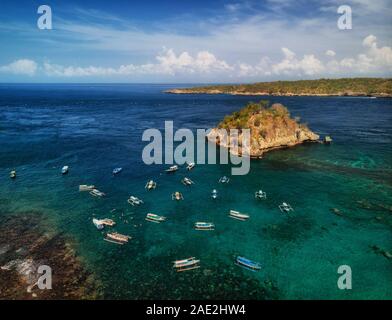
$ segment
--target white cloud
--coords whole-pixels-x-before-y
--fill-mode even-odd
[[[327,50],[325,53],[325,55],[331,57],[333,57],[337,54],[332,50]]]
[[[37,64],[35,61],[27,59],[21,59],[13,62],[7,65],[1,66],[0,67],[0,72],[8,73],[18,75],[25,75],[32,76],[36,73],[37,69]]]

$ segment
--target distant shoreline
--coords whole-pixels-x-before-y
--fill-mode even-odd
[[[256,96],[307,96],[330,97],[367,97],[392,98],[392,79],[376,78],[343,78],[341,79],[328,79],[308,80],[286,81],[262,82],[251,84],[227,85],[214,85],[185,88],[175,88],[163,91],[166,93],[173,94],[224,94],[233,95]]]

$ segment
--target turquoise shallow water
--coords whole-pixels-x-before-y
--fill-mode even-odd
[[[230,175],[230,165],[200,165],[188,174],[183,167],[173,176],[162,173],[167,166],[145,166],[140,158],[144,144],[141,140],[142,131],[150,127],[163,128],[165,120],[173,120],[176,128],[183,127],[192,129],[212,127],[225,115],[260,97],[169,95],[160,93],[169,86],[134,85],[0,85],[0,212],[24,212],[33,210],[43,212],[51,219],[56,229],[75,239],[76,250],[88,267],[103,282],[104,298],[140,298],[311,299],[390,299],[392,295],[391,260],[375,252],[371,245],[392,252],[392,180],[392,104],[390,99],[293,97],[275,97],[267,99],[285,104],[294,116],[300,116],[316,133],[333,135],[334,143],[330,146],[311,144],[269,153],[264,159],[252,161],[250,173],[245,176],[232,176],[229,185],[218,185],[219,176]],[[91,224],[92,217],[113,218],[118,223],[114,229],[134,237],[127,246],[118,246],[102,241],[103,234]],[[179,274],[171,269],[171,261],[194,255],[201,260],[201,269]],[[337,289],[338,267],[345,264],[351,266],[353,274],[353,289],[344,291]],[[235,266],[232,262],[237,254],[260,262],[263,267],[259,273],[254,273]],[[78,184],[94,184],[108,196],[98,200],[78,191]],[[211,232],[199,232],[192,229],[194,221],[215,222],[216,230]],[[230,209],[246,212],[251,216],[250,221],[242,222],[227,218]],[[165,215],[169,220],[162,224],[147,223],[144,219],[147,212]],[[281,215],[277,205],[283,201],[289,202],[296,211],[288,217]],[[130,207],[125,200],[132,194],[141,197],[146,203],[138,208]],[[150,193],[143,188],[149,178],[157,180],[158,188]],[[185,200],[179,203],[172,201],[169,195],[176,190],[183,192]],[[267,201],[255,201],[254,192],[261,188],[267,192]],[[193,187],[185,187],[179,182],[186,175],[196,182]],[[17,181],[10,181],[7,173],[15,167],[18,172]],[[64,177],[58,173],[65,163],[70,166],[70,174]],[[220,197],[214,202],[209,196],[213,188],[218,189]],[[110,172],[119,165],[125,170],[114,178]],[[338,208],[344,216],[332,214],[331,208]]]

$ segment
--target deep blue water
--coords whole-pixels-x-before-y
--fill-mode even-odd
[[[0,212],[21,213],[31,211],[42,211],[52,220],[54,228],[74,239],[76,250],[87,266],[102,282],[106,298],[285,298],[305,299],[392,298],[391,260],[370,249],[375,245],[387,251],[392,252],[392,146],[392,100],[342,97],[256,97],[217,95],[172,95],[161,92],[179,85],[10,85],[2,84],[0,91]],[[141,156],[145,144],[141,138],[144,130],[150,128],[163,129],[165,120],[173,120],[175,128],[212,128],[226,115],[240,108],[249,101],[263,100],[283,103],[315,132],[332,136],[335,142],[330,146],[314,144],[270,152],[264,159],[251,161],[251,172],[245,176],[233,176],[227,186],[218,185],[217,181],[221,175],[230,175],[230,165],[199,165],[190,174],[183,169],[173,175],[162,174],[165,165],[144,165]],[[118,246],[102,241],[103,235],[90,221],[94,216],[113,218],[118,223],[114,229],[134,237],[127,246]],[[171,261],[194,255],[201,259],[201,269],[178,274],[171,269]],[[351,266],[353,274],[353,289],[342,291],[337,288],[338,267],[345,264]],[[260,262],[264,266],[260,272],[254,273],[233,265],[233,257],[239,254]],[[98,200],[78,191],[79,184],[94,184],[108,196]],[[199,233],[192,228],[193,222],[202,220],[216,222],[216,231]],[[246,212],[252,216],[246,223],[227,218],[230,208]],[[147,212],[165,215],[169,220],[162,224],[147,223],[144,219]],[[283,201],[289,202],[295,209],[291,217],[283,216],[276,206]],[[146,203],[138,208],[130,207],[125,200],[133,194],[142,198]],[[268,200],[256,202],[253,195],[260,187],[267,192]],[[150,193],[143,187],[150,177],[158,182],[158,188]],[[185,200],[175,204],[169,196],[176,190],[183,192]],[[189,188],[182,186],[180,180],[185,174],[197,183]],[[209,196],[214,187],[221,193],[216,203]],[[70,165],[70,175],[61,176],[60,170],[63,165]],[[19,173],[16,181],[9,180],[9,172],[14,168]],[[114,178],[111,173],[114,167],[124,167],[123,172]],[[337,208],[343,213],[343,217],[332,214],[331,208]]]

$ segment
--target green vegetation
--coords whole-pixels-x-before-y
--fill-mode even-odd
[[[269,118],[284,117],[290,117],[290,113],[285,106],[279,104],[276,104],[269,108],[269,101],[263,100],[259,102],[250,102],[244,107],[242,109],[224,117],[223,121],[219,123],[218,128],[228,129],[233,128],[240,129],[249,128],[249,120],[251,116],[257,115],[253,123],[254,127],[259,127],[265,119]]]
[[[227,85],[221,85],[200,87],[172,90],[168,92],[179,93],[213,93],[217,94],[221,93],[226,94],[253,94],[288,95],[337,95],[342,96],[346,95],[379,96],[392,96],[392,79],[380,78],[343,78],[339,79],[327,79],[309,80],[287,81],[262,82],[251,84]]]

